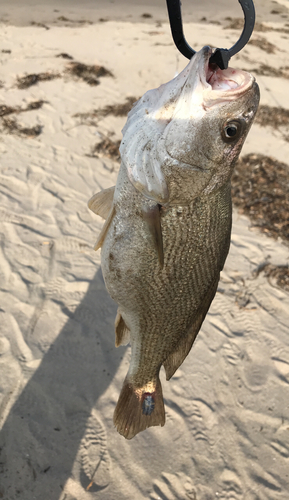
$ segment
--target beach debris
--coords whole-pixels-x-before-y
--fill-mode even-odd
[[[17,77],[16,86],[20,89],[26,89],[40,82],[45,81],[49,81],[61,77],[61,73],[49,72],[42,72],[44,73],[33,74],[29,74],[22,77]]]
[[[230,22],[223,28],[225,29],[229,29],[238,30],[242,29],[244,24],[244,20],[241,18],[225,18]],[[256,21],[254,27],[254,31],[257,32],[264,32],[271,31],[274,29],[271,27],[266,25],[266,24]]]
[[[77,117],[81,119],[82,124],[97,126],[97,122],[94,121],[94,117],[100,119],[105,117],[111,115],[118,117],[126,116],[138,99],[134,97],[130,96],[126,98],[125,102],[117,104],[104,106],[103,108],[96,109],[88,112],[78,113],[74,114],[73,117]]]
[[[119,147],[120,145],[120,140],[115,142],[110,139],[109,137],[105,137],[102,141],[96,144],[92,149],[90,156],[98,158],[101,157],[106,157],[112,159],[110,160],[119,161],[120,159]]]
[[[289,264],[281,265],[274,265],[269,262],[264,262],[252,273],[254,278],[258,277],[260,273],[264,273],[265,277],[267,277],[270,284],[274,286],[278,286],[279,288],[283,289],[289,293]]]
[[[257,74],[255,75],[264,76],[277,77],[282,78],[289,79],[289,66],[284,66],[280,68],[275,68],[263,63],[257,68],[254,68],[250,69],[251,72]]]
[[[270,126],[277,130],[279,127],[288,126],[289,124],[289,109],[285,109],[281,107],[274,107],[266,105],[260,105],[256,116],[255,123],[256,123],[263,127]]]
[[[289,29],[285,27],[279,28],[273,27],[275,26],[270,26],[266,24],[260,22],[256,22],[254,27],[254,31],[257,32],[265,32],[272,31],[279,32],[287,34],[289,33]],[[237,30],[242,29],[244,23],[243,19],[239,18],[234,18],[232,19],[228,19],[231,21],[223,28],[226,29],[232,29]]]
[[[289,187],[288,183],[289,169],[288,165],[268,156],[257,154],[249,154],[239,159],[232,177],[232,197],[233,203],[238,207],[239,212],[249,216],[254,226],[257,226],[261,231],[274,238],[280,237],[289,242]]]
[[[154,17],[149,13],[143,13],[141,16],[141,17],[146,19]]]
[[[33,22],[29,23],[33,26],[41,27],[47,30],[51,29],[46,25],[40,22],[31,21]]]
[[[7,133],[16,135],[20,136],[24,136],[32,138],[36,137],[41,134],[42,130],[43,127],[40,125],[36,125],[32,127],[23,126],[21,125],[14,119],[4,117],[2,120],[2,124],[3,128]]]
[[[62,58],[66,59],[73,60],[73,57],[66,53],[58,53],[60,54],[56,55],[57,58],[61,57]]]
[[[39,101],[32,101],[25,106],[24,108],[19,106],[14,107],[10,106],[4,104],[0,105],[0,118],[7,115],[15,113],[19,113],[33,110],[40,109],[46,101],[42,100],[37,100]]]
[[[264,51],[268,54],[273,54],[276,52],[277,48],[274,44],[271,43],[263,37],[259,37],[255,38],[251,38],[248,43],[248,45],[252,45],[257,47]]]
[[[88,20],[82,20],[84,19],[78,20],[73,20],[66,17],[62,15],[57,18],[57,21],[66,22],[77,24],[93,24],[93,22]]]
[[[4,104],[0,105],[0,117],[1,117],[5,116],[9,114],[16,113],[18,112],[18,109]]]
[[[259,90],[254,78],[246,72],[230,68],[223,71],[209,62],[213,50],[207,45],[193,57],[185,69],[170,82],[146,93],[131,110],[124,128],[120,151],[122,160],[116,185],[93,196],[88,205],[91,210],[105,219],[105,223],[99,235],[95,249],[102,247],[101,264],[106,285],[111,297],[119,304],[115,324],[116,346],[127,344],[130,338],[132,350],[130,366],[114,414],[114,422],[119,433],[128,439],[150,426],[165,425],[165,414],[159,372],[163,364],[168,381],[188,355],[216,292],[220,275],[229,249],[231,228],[231,190],[230,183],[232,170],[258,108]]]
[[[99,80],[100,77],[106,77],[104,76],[114,77],[111,71],[107,69],[103,66],[95,65],[90,65],[78,62],[71,62],[67,67],[66,72],[72,76],[76,77],[83,80],[88,84],[94,86],[92,85],[97,85],[100,83]]]

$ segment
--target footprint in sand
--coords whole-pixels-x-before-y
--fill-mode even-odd
[[[220,485],[216,494],[217,498],[220,500],[244,500],[245,496],[243,495],[241,482],[237,475],[234,472],[227,469],[225,469],[221,475],[220,480]]]
[[[109,484],[110,480],[110,457],[107,449],[106,432],[101,422],[94,412],[93,412],[87,421],[86,430],[81,442],[80,449],[81,464],[82,470],[87,479],[85,486],[86,490],[90,490],[93,491],[93,485],[103,488]]]
[[[188,419],[190,432],[197,443],[205,445],[203,446],[208,447],[214,445],[214,440],[213,436],[214,434],[213,429],[218,423],[218,419],[216,413],[213,408],[204,401],[200,399],[196,399],[186,404],[184,410]]]
[[[148,497],[152,500],[161,500],[197,500],[196,490],[191,479],[183,473],[173,474],[167,473],[163,473],[160,480],[156,480],[153,485],[154,492]]]

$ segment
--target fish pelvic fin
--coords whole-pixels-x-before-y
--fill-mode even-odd
[[[219,273],[217,277],[212,284],[196,314],[193,323],[189,329],[186,333],[180,340],[178,343],[176,350],[169,355],[163,364],[166,374],[166,379],[169,380],[174,374],[189,353],[205,318],[212,301],[216,293],[219,280]]]
[[[122,345],[126,345],[129,343],[130,339],[130,331],[127,326],[123,318],[119,309],[118,307],[117,314],[115,320],[115,346],[118,347]]]
[[[146,223],[153,240],[153,244],[158,256],[159,263],[161,268],[163,268],[164,262],[164,256],[163,243],[161,223],[161,217],[160,210],[161,206],[158,204],[151,206],[143,207],[142,211],[143,215],[143,218]]]
[[[101,230],[95,245],[94,248],[95,252],[96,251],[102,246],[106,236],[108,230],[113,218],[115,214],[115,208],[113,205],[106,220]]]
[[[113,205],[113,201],[115,186],[105,189],[98,193],[93,196],[88,202],[88,208],[96,214],[100,216],[104,219],[107,219],[111,210]]]
[[[165,414],[161,383],[158,376],[153,383],[147,384],[141,388],[137,388],[130,382],[128,377],[125,379],[114,414],[114,423],[119,433],[127,439],[132,439],[135,435],[149,427],[161,425],[162,427],[165,423]]]

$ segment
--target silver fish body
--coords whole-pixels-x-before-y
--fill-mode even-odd
[[[116,322],[116,346],[127,342],[130,336],[131,350],[131,362],[114,415],[114,421],[118,431],[128,439],[151,425],[165,425],[165,416],[159,372],[163,364],[167,379],[171,378],[190,350],[216,292],[221,271],[229,250],[232,212],[230,180],[233,168],[257,109],[259,98],[258,88],[252,76],[240,71],[232,80],[232,72],[215,71],[207,65],[212,49],[205,47],[192,60],[181,75],[152,95],[144,96],[130,113],[121,148],[122,162],[113,198],[102,240],[102,270],[108,291],[119,307]],[[209,79],[224,88],[215,90]],[[142,110],[144,115],[142,126]]]

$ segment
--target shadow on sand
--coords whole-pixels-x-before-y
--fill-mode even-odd
[[[116,312],[116,306],[107,293],[100,269],[99,269],[94,277],[84,298],[75,311],[69,318],[56,340],[44,356],[42,362],[25,387],[12,408],[0,434],[0,498],[7,500],[19,499],[23,500],[42,499],[57,500],[61,497],[64,484],[69,477],[92,409],[99,398],[108,387],[118,368],[124,349],[115,351],[114,342],[114,319]]]

